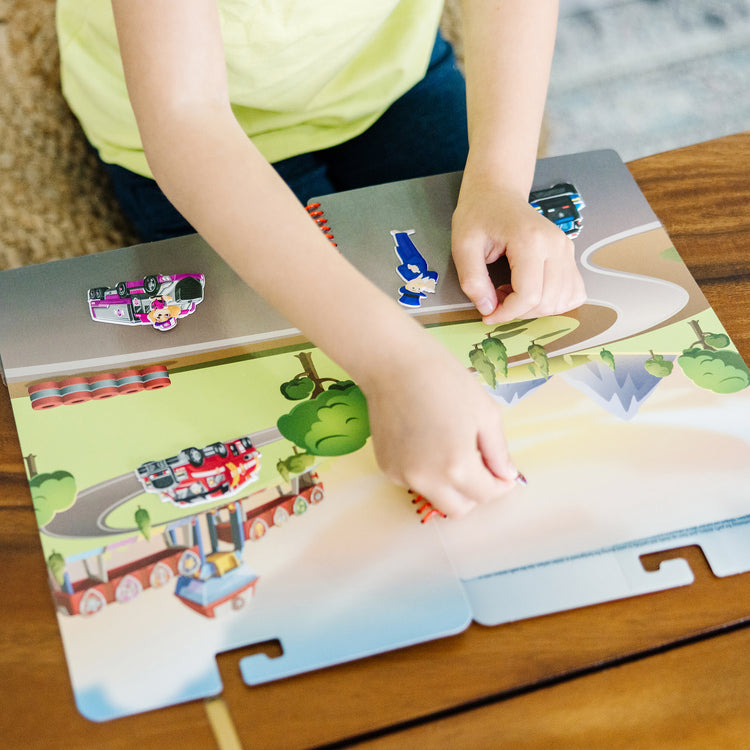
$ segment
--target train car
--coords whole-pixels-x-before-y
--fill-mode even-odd
[[[58,612],[68,615],[94,615],[112,602],[127,603],[139,596],[147,588],[164,588],[177,576],[190,574],[201,567],[198,546],[176,546],[166,548],[111,569],[107,570],[100,555],[99,575],[92,575],[85,560],[84,565],[87,575],[73,582],[67,572],[62,586],[53,586],[52,597]]]
[[[309,472],[296,477],[292,481],[291,492],[285,493],[280,491],[278,497],[258,506],[243,510],[242,531],[244,539],[255,541],[263,538],[271,527],[281,525],[292,516],[299,516],[305,513],[309,507],[322,501],[325,497],[324,486],[316,472]],[[217,534],[221,540],[231,542],[233,538],[230,522],[216,523]]]
[[[199,572],[192,575],[180,576],[176,583],[175,596],[184,604],[205,617],[214,618],[228,611],[236,611],[242,608],[253,594],[258,581],[258,575],[243,562],[238,551],[218,551],[206,556]]]
[[[63,580],[60,584],[51,567],[52,596],[58,612],[67,615],[94,615],[112,603],[127,604],[137,599],[148,588],[169,590],[182,602],[201,615],[212,618],[224,612],[239,610],[253,594],[259,578],[242,560],[243,539],[237,508],[231,512],[235,534],[230,541],[233,549],[221,549],[215,526],[215,510],[169,524],[162,535],[147,541],[134,537],[60,560],[63,567]],[[209,530],[210,552],[206,554],[203,525]],[[112,556],[119,557],[122,563],[112,568],[107,568],[107,562]],[[86,575],[74,580],[72,574],[82,567]],[[185,544],[178,544],[178,533],[181,529]],[[143,555],[144,544],[150,549],[160,548]]]
[[[241,558],[245,541],[240,522],[239,503],[231,503],[228,509],[233,532],[231,542],[232,550],[220,549],[220,540],[216,526],[217,511],[210,511],[203,516],[210,537],[205,544],[198,517],[190,519],[198,554],[198,564],[191,572],[180,576],[177,580],[174,593],[178,600],[194,611],[206,617],[212,618],[241,609],[254,594],[259,577]],[[210,553],[205,549],[209,545]]]

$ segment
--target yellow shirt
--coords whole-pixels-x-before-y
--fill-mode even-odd
[[[270,162],[335,145],[363,132],[400,96],[424,76],[442,11],[442,0],[218,0],[230,95],[235,115],[246,133]],[[151,177],[127,94],[111,8],[110,0],[57,0],[57,20],[63,93],[88,137],[104,161],[119,164],[132,171]]]

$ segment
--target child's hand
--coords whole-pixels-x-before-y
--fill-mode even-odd
[[[468,370],[449,353],[432,340],[427,348],[427,355],[383,368],[382,376],[370,380],[366,391],[373,444],[380,467],[390,480],[423,496],[448,517],[462,517],[480,503],[496,500],[513,488],[518,472],[510,459],[503,431],[500,407]]]
[[[562,313],[580,306],[586,300],[584,285],[575,262],[573,242],[558,228],[529,205],[526,196],[486,182],[467,181],[465,177],[457,207],[453,217],[452,250],[462,289],[475,305],[487,324],[503,323],[518,318],[526,319]],[[507,258],[511,271],[511,283],[495,290],[486,267],[504,254]]]

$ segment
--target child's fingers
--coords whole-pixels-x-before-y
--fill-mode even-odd
[[[460,466],[453,465],[443,474],[437,474],[431,478],[420,492],[437,508],[450,518],[462,518],[478,505],[501,500],[512,489],[519,474],[503,449],[496,451],[500,458],[487,460],[490,454],[477,451],[468,456],[465,464]]]
[[[478,505],[500,501],[511,490],[515,487],[515,479],[517,472],[511,480],[498,479],[483,465],[478,467],[472,479],[458,486],[445,484],[423,494],[431,501],[433,505],[450,518],[462,518],[470,512]]]
[[[477,439],[477,447],[485,467],[494,477],[507,482],[514,482],[519,473],[510,455],[502,427],[501,416],[498,409],[497,419],[496,423],[480,432]]]
[[[498,300],[496,291],[490,278],[486,260],[478,242],[461,241],[454,244],[453,251],[453,256],[462,290],[482,315],[489,315],[497,306]]]
[[[545,280],[545,258],[535,254],[527,253],[516,259],[512,267],[511,278],[511,291],[503,300],[501,304],[489,315],[484,316],[485,322],[489,324],[503,323],[519,318],[534,317],[532,311],[536,309],[543,299]]]

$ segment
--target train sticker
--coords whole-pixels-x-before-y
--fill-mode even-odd
[[[302,515],[325,498],[324,487],[316,471],[311,471],[292,478],[288,489],[276,488],[275,497],[267,501],[268,490],[262,490],[222,507],[168,523],[158,536],[133,536],[109,545],[66,557],[55,551],[48,557],[48,563],[53,599],[59,614],[93,616],[112,603],[126,604],[140,597],[148,589],[171,590],[180,601],[195,612],[210,618],[242,609],[253,596],[260,576],[242,559],[245,544],[263,539],[271,527],[281,526],[292,517]]]

